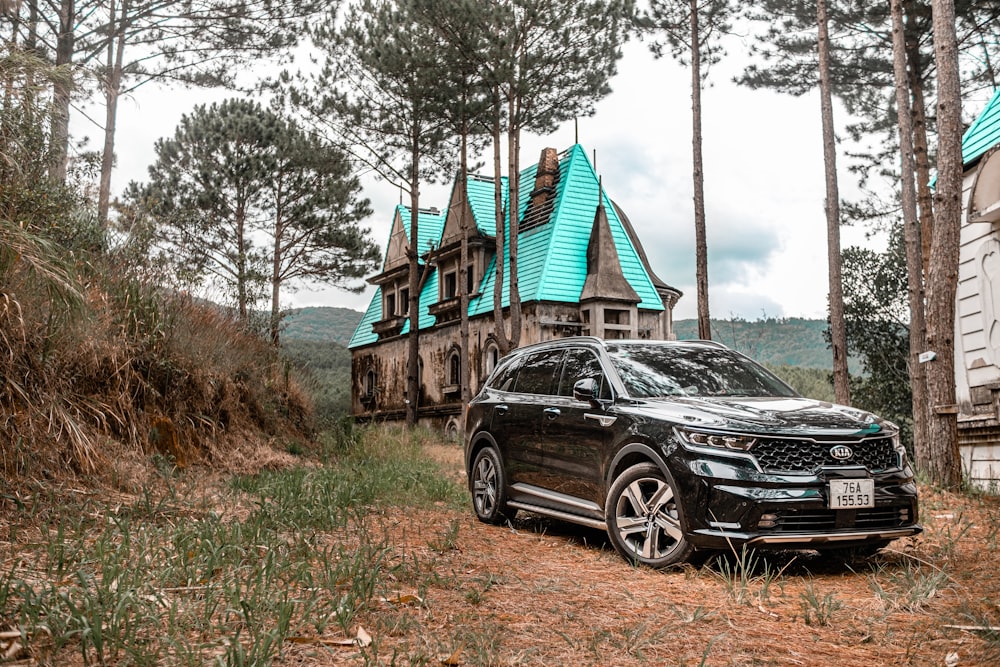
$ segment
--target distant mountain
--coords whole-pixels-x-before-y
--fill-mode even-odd
[[[808,368],[832,369],[832,356],[824,337],[827,321],[798,318],[769,318],[761,320],[712,320],[713,338],[732,348],[744,353],[758,361],[773,366],[796,366]],[[282,339],[321,342],[335,342],[346,347],[364,313],[350,309],[335,307],[313,307],[294,310],[285,319],[286,327],[282,334]],[[679,340],[697,339],[697,320],[675,320],[674,327]],[[852,372],[857,370],[852,363]]]
[[[284,320],[285,327],[282,333],[282,338],[307,341],[326,342],[335,342],[346,347],[364,313],[351,309],[336,307],[311,307],[291,311]]]
[[[762,363],[773,366],[784,365],[832,370],[832,354],[824,337],[827,324],[826,320],[814,320],[798,318],[770,318],[761,320],[711,320],[713,339],[741,352]],[[697,320],[675,320],[674,328],[679,340],[698,339]],[[851,363],[851,371],[857,372],[856,364]]]

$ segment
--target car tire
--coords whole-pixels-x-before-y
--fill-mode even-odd
[[[605,514],[609,538],[616,550],[627,560],[655,568],[662,568],[683,563],[690,558],[694,550],[684,536],[683,509],[678,505],[676,485],[653,463],[640,463],[627,468],[612,482],[605,505]]]
[[[469,477],[469,486],[475,512],[480,521],[496,525],[506,523],[514,518],[517,509],[507,507],[506,486],[506,478],[498,452],[493,446],[486,446],[479,450],[474,458]]]

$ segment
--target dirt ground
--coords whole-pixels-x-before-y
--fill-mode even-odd
[[[924,489],[921,498],[923,535],[895,543],[872,560],[851,567],[811,553],[758,553],[755,567],[741,570],[736,559],[666,572],[635,568],[617,556],[603,533],[524,514],[508,527],[479,524],[472,512],[441,509],[416,514],[392,513],[381,518],[397,543],[396,553],[417,562],[432,563],[438,577],[413,589],[400,580],[398,593],[363,617],[361,627],[378,642],[378,649],[323,651],[304,646],[288,650],[279,664],[432,664],[459,665],[1000,665],[1000,578],[996,577],[1000,499],[947,494]],[[462,477],[458,447],[432,447],[429,453]]]
[[[469,505],[459,510],[443,505],[423,510],[396,508],[370,513],[368,531],[389,546],[378,588],[356,616],[355,635],[343,638],[332,624],[318,636],[306,626],[293,628],[273,664],[281,666],[368,665],[636,666],[641,665],[947,665],[1000,665],[999,498],[957,495],[922,488],[920,509],[923,535],[894,543],[873,559],[852,567],[811,553],[774,552],[754,554],[742,566],[735,557],[669,571],[635,568],[617,555],[602,532],[521,513],[512,525],[498,527],[478,523]],[[224,476],[205,471],[204,478],[186,480],[207,503],[231,503]],[[427,453],[445,466],[452,478],[465,485],[460,447],[456,444],[427,446]],[[356,534],[317,535],[317,545],[353,542]],[[239,516],[240,508],[225,507],[227,514]]]

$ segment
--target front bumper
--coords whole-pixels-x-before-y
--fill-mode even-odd
[[[823,468],[812,474],[782,474],[762,472],[742,459],[687,457],[682,455],[672,458],[672,472],[681,490],[688,538],[695,547],[707,549],[726,549],[745,544],[759,547],[816,549],[883,544],[889,541],[921,533],[922,528],[918,523],[917,490],[909,467],[872,475],[862,468],[848,466]],[[828,497],[829,480],[838,477],[869,477],[875,480],[875,508],[829,509]]]

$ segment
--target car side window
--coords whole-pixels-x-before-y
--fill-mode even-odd
[[[525,359],[519,371],[514,388],[518,393],[539,394],[553,394],[556,386],[556,373],[559,368],[563,354],[563,350],[550,350],[529,355]]]
[[[505,364],[498,370],[496,375],[491,381],[489,386],[494,389],[501,391],[512,391],[514,383],[516,379],[518,371],[522,364],[522,359],[516,359]]]
[[[559,387],[559,395],[563,396],[572,397],[574,385],[578,380],[590,378],[597,382],[599,388],[598,397],[602,399],[611,399],[610,384],[605,377],[600,362],[594,353],[589,350],[581,349],[574,349],[567,352],[564,360]]]

